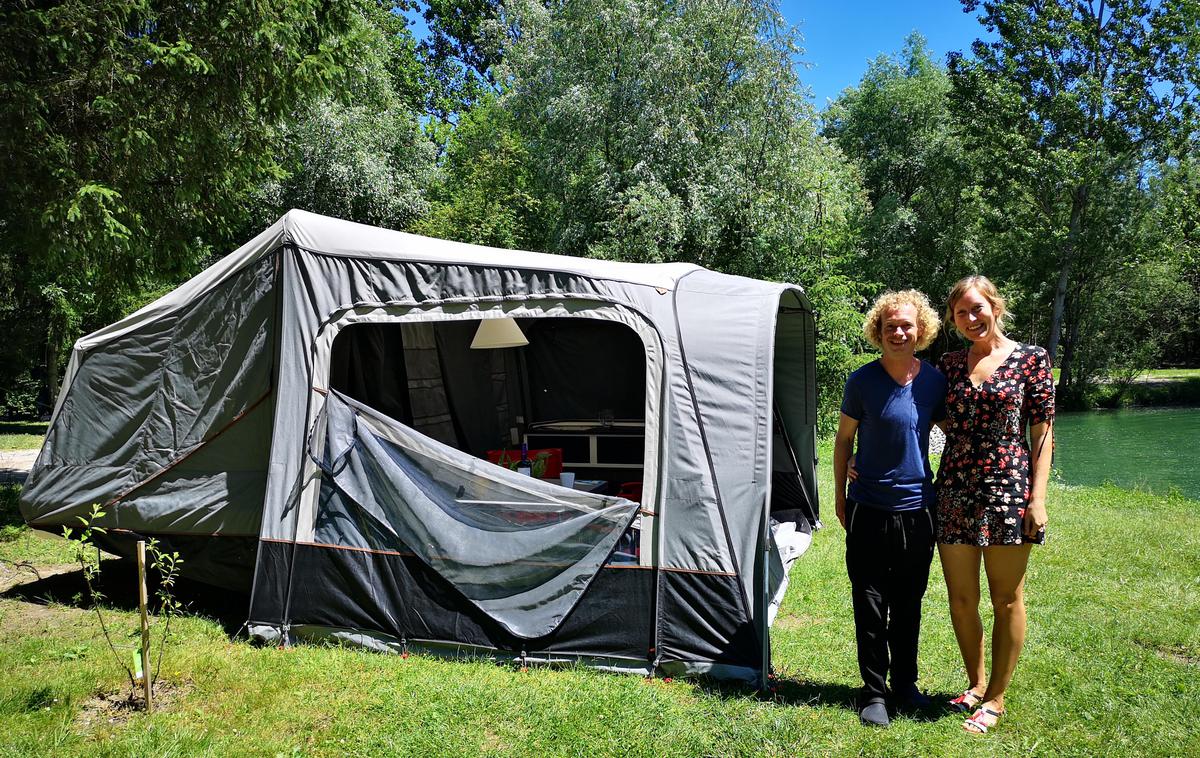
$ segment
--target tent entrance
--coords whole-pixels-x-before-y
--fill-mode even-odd
[[[374,312],[371,319],[348,320],[327,338],[329,388],[435,441],[480,460],[502,460],[514,467],[521,440],[528,443],[543,480],[559,485],[558,470],[575,474],[577,490],[652,504],[657,488],[658,410],[661,393],[661,350],[656,333],[642,320],[618,306],[591,305],[585,313],[535,315],[521,307],[515,320],[530,343],[518,348],[470,349],[482,314],[447,314],[412,311],[402,314]],[[653,506],[646,506],[618,543],[610,564],[654,565]],[[307,501],[313,519],[319,519],[319,493],[310,486]]]
[[[353,324],[340,331],[331,348],[329,387],[429,437],[483,460],[526,441],[531,449],[555,449],[550,478],[561,468],[582,479],[605,482],[597,488],[606,494],[637,491],[644,477],[646,410],[646,352],[637,334],[621,323],[583,318],[522,318],[516,320],[529,342],[525,347],[500,349],[470,349],[479,321],[459,321]]]
[[[647,393],[648,383],[659,384],[661,354],[652,329],[641,333],[620,318],[524,316],[516,320],[530,343],[520,348],[470,349],[480,319],[446,318],[420,312],[346,323],[327,337],[328,385],[320,389],[309,451],[315,469],[301,501],[299,524],[313,524],[300,543],[418,560],[461,593],[461,597],[517,638],[539,637],[555,630],[603,565],[651,565],[654,518],[644,518],[635,500],[657,488],[641,480],[657,470],[657,391]],[[560,441],[553,456],[578,478],[574,489],[567,489],[547,466],[532,481],[488,460],[522,439],[535,449]],[[377,595],[366,576],[351,582],[365,597]]]

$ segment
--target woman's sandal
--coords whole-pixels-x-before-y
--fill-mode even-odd
[[[966,713],[975,709],[982,701],[982,696],[976,693],[969,688],[962,693],[948,702],[952,709],[961,713]]]
[[[987,733],[990,729],[995,727],[1001,717],[1005,712],[1003,708],[998,711],[992,709],[986,706],[982,706],[975,711],[973,715],[965,720],[963,724],[963,728],[967,733],[983,735]]]

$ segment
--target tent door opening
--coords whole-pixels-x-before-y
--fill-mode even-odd
[[[655,488],[645,483],[646,457],[658,446],[647,443],[647,348],[641,336],[622,322],[585,317],[527,317],[515,319],[530,344],[518,348],[470,349],[480,320],[354,322],[340,329],[330,348],[328,387],[426,436],[472,456],[515,467],[521,441],[528,444],[536,476],[558,484],[561,470],[575,475],[575,490],[640,501]],[[650,565],[653,540],[648,525],[639,516],[617,544],[610,563]]]

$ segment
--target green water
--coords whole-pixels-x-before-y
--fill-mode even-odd
[[[1094,485],[1109,482],[1128,488],[1138,488],[1164,494],[1174,487],[1190,498],[1200,500],[1200,407],[1129,409],[1058,414],[1055,420],[1056,449],[1054,464],[1067,484]]]

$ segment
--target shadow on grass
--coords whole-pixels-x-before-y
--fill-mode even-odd
[[[780,678],[771,680],[772,689],[763,691],[744,685],[713,680],[700,680],[699,687],[704,691],[723,698],[752,696],[760,700],[790,706],[827,707],[842,708],[857,715],[860,688],[841,683],[825,682],[802,679]],[[955,712],[947,703],[960,693],[930,692],[931,705],[924,709],[898,711],[889,704],[889,712],[893,717],[922,722],[938,721],[947,715]]]
[[[0,435],[7,434],[14,434],[43,435],[47,432],[48,423],[44,422],[24,421],[4,421],[0,423]]]
[[[250,598],[245,594],[186,579],[181,577],[177,582],[175,596],[185,605],[184,615],[211,619],[219,624],[228,635],[236,634],[247,616]],[[9,588],[0,597],[45,605],[58,603],[84,609],[92,608],[82,570],[77,570],[33,579]],[[125,611],[135,611],[139,608],[136,561],[125,559],[111,559],[103,561],[97,589],[102,593],[104,606]],[[156,610],[156,583],[152,574],[148,579],[148,589],[152,611]]]

